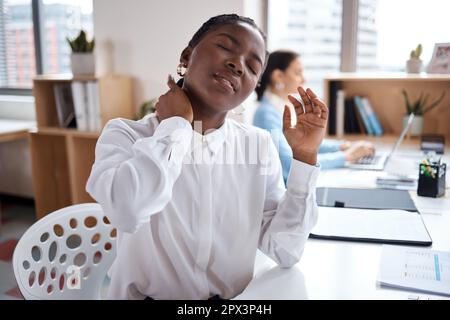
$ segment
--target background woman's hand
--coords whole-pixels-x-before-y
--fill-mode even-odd
[[[360,159],[366,156],[373,156],[375,152],[375,149],[373,144],[369,142],[365,141],[359,141],[352,143],[350,147],[346,150],[344,151],[345,159],[350,162],[352,162]]]
[[[344,141],[340,144],[339,149],[342,151],[348,150],[351,146],[353,144],[349,141]]]
[[[311,89],[304,90],[303,87],[299,87],[298,89],[302,102],[291,96],[288,97],[291,102],[294,106],[297,118],[296,126],[291,127],[291,115],[290,110],[286,105],[283,116],[283,132],[293,152],[294,159],[313,165],[317,164],[317,153],[324,137],[328,118],[328,109],[324,102],[319,99]]]
[[[159,97],[158,101],[155,106],[156,108],[156,113],[157,117],[160,122],[165,119],[176,116],[179,116],[184,118],[191,123],[193,122],[193,113],[192,106],[189,99],[185,93],[175,82],[172,76],[169,76],[167,83],[169,87],[169,91]]]

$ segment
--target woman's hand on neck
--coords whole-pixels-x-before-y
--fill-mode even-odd
[[[224,123],[227,115],[227,111],[219,112],[212,107],[205,104],[197,98],[194,94],[184,87],[182,87],[191,102],[192,106],[193,114],[193,121],[192,125],[195,130],[196,129],[202,129],[199,133],[204,134],[207,130],[216,129],[220,128]],[[194,122],[200,122],[201,124],[200,128],[196,124],[195,128],[194,127]]]

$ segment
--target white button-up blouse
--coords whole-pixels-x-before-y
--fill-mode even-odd
[[[227,119],[219,129],[203,135],[194,130],[189,122],[180,117],[169,118],[160,122],[152,114],[138,121],[119,119],[111,120],[105,127],[96,145],[95,161],[85,189],[101,206],[113,225],[118,229],[117,257],[110,271],[111,279],[109,299],[142,299],[148,296],[157,299],[206,299],[216,294],[229,299],[241,293],[252,279],[255,256],[258,248],[283,267],[290,267],[299,260],[310,231],[317,221],[318,211],[315,198],[315,184],[320,168],[293,160],[286,189],[284,185],[281,166],[276,148],[268,132]]]

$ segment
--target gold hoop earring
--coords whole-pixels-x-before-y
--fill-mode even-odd
[[[182,63],[179,63],[178,67],[177,65],[177,73],[180,77],[184,77],[184,76],[186,72],[187,67],[186,64]]]

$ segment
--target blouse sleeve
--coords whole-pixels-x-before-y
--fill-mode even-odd
[[[110,220],[119,230],[132,233],[136,231],[140,225],[150,220],[151,215],[161,211],[171,199],[173,186],[180,174],[184,156],[188,150],[192,134],[192,128],[188,121],[180,117],[173,117],[164,120],[157,126],[152,136],[140,138],[124,120],[116,119],[109,122],[102,133],[97,143],[95,153],[95,162],[86,186],[87,191],[101,206]]]
[[[268,172],[268,177],[266,189],[266,198],[264,206],[264,210],[259,243],[259,248],[282,267],[290,267],[299,261],[310,232],[316,223],[318,218],[318,209],[316,201],[316,183],[320,168],[317,166],[312,166],[293,159],[291,163],[290,171],[287,183],[287,189],[285,189],[282,177],[281,170],[275,148],[273,146],[269,148],[269,157],[272,163],[273,169]]]

